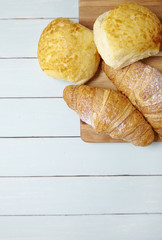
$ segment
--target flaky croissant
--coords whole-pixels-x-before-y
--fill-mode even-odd
[[[146,121],[142,115],[131,103],[124,95],[117,91],[113,90],[100,88],[90,87],[85,85],[79,86],[74,85],[70,85],[65,88],[63,94],[64,99],[69,107],[75,111],[79,115],[81,120],[90,125],[94,128],[97,133],[104,133],[109,134],[112,138],[121,139],[132,143],[137,146],[145,146],[151,144],[154,139],[154,133],[150,125]]]
[[[111,67],[102,62],[102,69],[113,83],[114,83],[118,90],[119,90],[127,96],[133,104],[145,117],[162,139],[162,74],[157,70],[139,61],[119,70],[115,70]]]

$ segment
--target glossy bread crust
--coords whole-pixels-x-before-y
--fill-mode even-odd
[[[93,127],[97,133],[102,133],[109,134],[112,138],[121,139],[132,143],[137,146],[146,146],[152,143],[154,139],[154,133],[151,127],[144,118],[142,114],[132,105],[128,98],[119,92],[114,90],[100,88],[90,87],[85,85],[77,86],[72,85],[65,87],[63,95],[64,99],[69,107],[73,109],[80,117],[80,119]]]
[[[117,6],[113,9],[103,14],[98,17],[94,24],[94,39],[99,52],[104,62],[115,69],[120,69],[132,63],[144,58],[154,55],[158,53],[160,49],[160,43],[162,40],[162,29],[160,21],[154,13],[147,8],[140,5],[134,2],[127,2]]]
[[[65,18],[56,18],[48,24],[48,25],[43,31],[40,38],[38,45],[38,58],[40,66],[45,73],[50,76],[59,79],[67,80],[68,81],[79,84],[82,84],[88,81],[96,72],[100,61],[100,57],[96,47],[93,39],[93,35],[92,31],[85,27],[69,19]]]
[[[131,65],[119,70],[114,70],[111,66],[106,65],[103,60],[102,64],[102,68],[110,80],[114,83],[117,88],[129,98],[133,105],[137,107],[139,110],[145,117],[162,139],[162,75],[159,71],[154,68],[139,61]]]

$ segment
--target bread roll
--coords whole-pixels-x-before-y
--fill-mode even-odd
[[[65,18],[57,18],[50,22],[47,26],[42,33],[38,45],[38,58],[40,66],[44,72],[48,75],[52,77],[69,81],[78,84],[82,84],[89,80],[94,75],[97,70],[100,61],[100,57],[99,55],[93,39],[93,32],[85,27],[75,22]]]
[[[94,40],[101,56],[107,65],[111,66],[115,69],[119,69],[132,63],[144,58],[154,55],[158,53],[160,49],[160,43],[162,39],[161,24],[159,20],[154,13],[153,13],[148,9],[136,3],[132,2],[128,2],[120,5],[116,7],[112,10],[105,13],[99,16],[96,20],[94,24]]]

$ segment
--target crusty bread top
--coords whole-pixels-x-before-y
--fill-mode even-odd
[[[42,69],[47,75],[60,79],[68,80],[69,81],[80,84],[85,82],[91,78],[97,70],[99,64],[100,58],[97,49],[93,40],[93,35],[92,31],[81,25],[69,19],[63,18],[57,18],[50,22],[44,30],[41,35],[38,46],[38,58],[40,65]]]
[[[121,49],[119,48],[127,49],[138,48],[138,52],[143,52],[149,49],[154,49],[159,48],[160,41],[161,35],[161,25],[159,20],[154,13],[149,10],[149,9],[142,6],[134,2],[128,2],[118,6],[111,10],[102,23],[104,30],[106,31],[107,37],[111,42],[111,46],[116,49]]]
[[[161,24],[157,16],[148,9],[134,2],[126,2],[103,14],[99,16],[95,22],[94,27],[94,39],[100,54],[103,59],[107,64],[116,69],[121,68],[141,59],[154,55],[158,53],[160,49],[160,43],[162,39],[162,29]]]

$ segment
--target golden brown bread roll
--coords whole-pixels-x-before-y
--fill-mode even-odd
[[[102,68],[103,70],[109,78],[114,83],[118,90],[125,94],[130,100],[134,106],[136,106],[139,110],[145,117],[162,139],[162,74],[157,70],[139,61],[131,65],[119,70],[115,70],[109,66],[102,62]]]
[[[95,22],[93,27],[94,31],[94,39],[99,52],[104,62],[115,69],[121,69],[121,68],[139,60],[150,56],[158,53],[160,49],[160,43],[162,39],[162,27],[160,21],[155,14],[151,12],[148,8],[142,6],[134,2],[126,2],[103,14],[98,17]]]
[[[65,88],[64,91],[63,96],[68,106],[72,109],[80,116],[81,120],[90,125],[94,128],[97,133],[104,133],[109,134],[112,138],[121,139],[132,143],[137,146],[145,146],[151,144],[154,139],[154,133],[150,125],[146,121],[142,115],[131,103],[123,94],[114,90],[100,88],[90,87],[83,85],[82,86],[70,85]]]
[[[75,22],[65,18],[57,18],[48,24],[48,25],[43,31],[40,38],[38,45],[38,58],[40,66],[44,72],[48,75],[52,77],[69,81],[79,84],[85,83],[87,81],[94,75],[97,70],[100,61],[100,57],[99,55],[93,39],[93,35],[92,31],[81,25]]]

